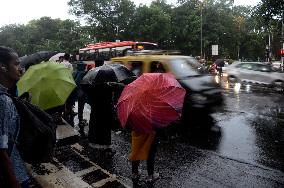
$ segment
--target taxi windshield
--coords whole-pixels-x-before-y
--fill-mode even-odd
[[[200,76],[199,69],[198,71],[199,67],[197,66],[192,66],[190,62],[185,59],[175,59],[170,61],[170,64],[172,68],[173,73],[175,74],[177,78],[189,77]]]

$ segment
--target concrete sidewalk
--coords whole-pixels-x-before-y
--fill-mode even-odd
[[[57,142],[57,146],[55,154],[54,161],[49,163],[44,163],[37,165],[33,165],[27,164],[28,171],[32,178],[32,186],[36,188],[42,187],[45,188],[104,188],[110,187],[117,188],[122,188],[127,187],[118,180],[116,176],[103,169],[99,166],[80,153],[83,149],[77,142],[79,141],[80,135],[77,130],[76,130],[65,121],[63,119],[63,124],[58,126],[56,132]],[[73,143],[77,143],[77,144],[69,145]]]
[[[81,154],[82,148],[78,143],[73,145],[60,147],[56,149],[56,154],[53,162],[49,163],[45,163],[38,165],[27,165],[29,173],[33,178],[41,187],[46,188],[121,188],[130,187],[125,185],[119,180],[118,180],[117,176],[103,169],[99,166],[86,157]]]

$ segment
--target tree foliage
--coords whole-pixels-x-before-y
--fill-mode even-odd
[[[14,48],[22,54],[29,54],[41,50],[51,50],[72,52],[91,42],[122,40],[130,40],[156,42],[164,49],[174,49],[181,50],[184,54],[196,56],[200,54],[202,42],[204,56],[211,58],[211,46],[215,44],[219,45],[219,54],[223,57],[228,56],[235,59],[240,58],[246,58],[255,60],[259,58],[263,59],[265,55],[265,49],[268,39],[268,34],[272,35],[272,50],[275,54],[280,47],[281,33],[281,19],[283,8],[283,1],[263,0],[255,7],[241,6],[234,6],[233,0],[179,0],[176,5],[170,5],[164,0],[154,0],[149,6],[139,5],[137,8],[131,0],[69,0],[70,12],[80,18],[85,20],[84,27],[77,22],[69,20],[65,20],[53,19],[46,17],[31,21],[26,25],[8,25],[0,28],[0,44],[10,46]],[[202,41],[201,40],[201,25],[202,27]]]
[[[112,40],[115,38],[126,38],[129,33],[128,29],[130,22],[135,10],[135,6],[133,2],[129,0],[71,0],[67,3],[71,6],[71,12],[77,16],[85,19],[89,25],[93,27],[93,36],[100,39],[108,40]],[[116,36],[118,30],[120,36]]]
[[[81,27],[79,23],[69,20],[52,19],[48,17],[43,17],[38,20],[34,20],[30,21],[27,25],[8,25],[0,28],[0,44],[14,48],[20,55],[24,55],[33,53],[37,51],[43,50],[62,51],[72,53],[79,48],[90,42],[88,37],[88,33],[85,32],[84,27]]]

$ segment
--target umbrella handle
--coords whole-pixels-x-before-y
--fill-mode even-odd
[[[32,96],[32,94],[28,92],[24,92],[20,97],[19,95],[19,98],[27,101],[27,102],[31,102]]]
[[[112,82],[107,82],[107,86],[108,85],[112,87],[123,87],[126,85],[122,83]]]

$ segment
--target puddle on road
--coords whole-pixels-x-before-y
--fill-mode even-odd
[[[249,121],[244,114],[240,115],[237,115],[225,121],[226,120],[216,123],[221,127],[222,131],[222,137],[219,145],[217,150],[216,151],[225,156],[241,159],[248,161],[256,161],[257,157],[259,154],[258,150],[255,147],[255,130],[251,127],[247,125],[250,123]]]
[[[219,144],[218,148],[216,151],[222,155],[236,159],[240,159],[244,161],[249,162],[256,164],[259,164],[284,171],[284,163],[283,159],[284,155],[284,150],[283,146],[284,142],[284,123],[281,119],[269,116],[258,115],[242,113],[232,113],[230,116],[222,114],[215,114],[216,119],[223,119],[216,124],[221,127],[222,131],[222,137]]]

